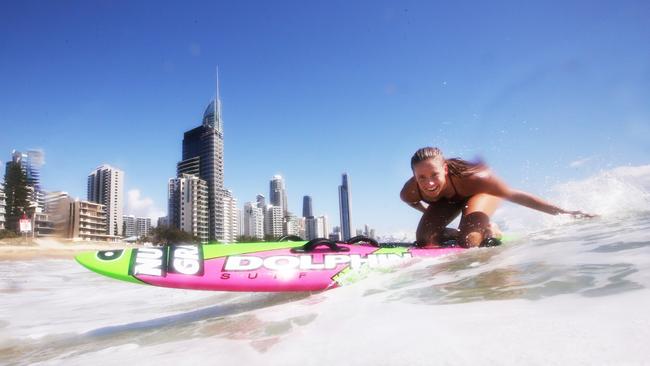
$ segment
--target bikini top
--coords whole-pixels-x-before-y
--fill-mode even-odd
[[[447,181],[449,181],[454,191],[454,195],[452,197],[448,198],[442,197],[437,201],[429,201],[425,199],[418,184],[416,181],[416,185],[418,192],[421,201],[423,201],[428,204],[432,204],[437,202],[441,200],[442,199],[446,200],[450,203],[455,203],[464,201],[468,198],[460,195],[457,190],[450,175],[447,175]]]

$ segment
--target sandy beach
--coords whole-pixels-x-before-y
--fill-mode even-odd
[[[78,253],[85,251],[117,249],[131,247],[137,247],[137,245],[129,244],[122,242],[111,243],[103,242],[79,241],[72,241],[63,239],[49,238],[14,238],[0,240],[0,260],[25,260],[55,258],[72,258]]]

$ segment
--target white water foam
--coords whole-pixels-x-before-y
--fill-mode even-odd
[[[650,211],[650,165],[621,167],[605,171],[583,180],[565,182],[550,188],[548,197],[543,198],[560,207],[570,211],[577,210],[607,218],[617,218],[624,219],[628,216]],[[497,210],[493,219],[504,231],[517,234],[524,234],[554,227],[576,221],[568,215],[551,216],[531,209],[506,202],[503,207]]]

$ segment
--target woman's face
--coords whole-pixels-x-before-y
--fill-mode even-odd
[[[421,191],[425,193],[428,197],[437,197],[442,191],[446,182],[447,166],[443,159],[437,158],[433,158],[424,160],[415,164],[413,168],[414,177]]]

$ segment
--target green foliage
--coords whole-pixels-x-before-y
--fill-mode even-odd
[[[200,238],[193,236],[189,233],[173,227],[162,226],[164,227],[159,227],[153,228],[150,232],[149,237],[144,241],[149,241],[154,244],[161,245],[166,245],[180,243],[200,243]]]
[[[18,163],[12,162],[8,162],[4,179],[5,181],[4,186],[6,209],[6,229],[18,232],[19,228],[18,221],[24,212],[30,216],[31,216],[33,210],[29,207],[28,196],[28,189],[26,177]]]
[[[9,238],[15,238],[20,236],[13,231],[9,230],[0,230],[0,239]]]
[[[248,236],[242,235],[237,237],[236,241],[239,243],[244,243],[265,242],[273,242],[278,241],[279,237],[276,237],[272,235],[266,234],[263,239],[258,238],[253,236]]]
[[[241,235],[236,238],[236,241],[239,243],[245,243],[262,242],[263,240],[256,237],[252,236]]]

